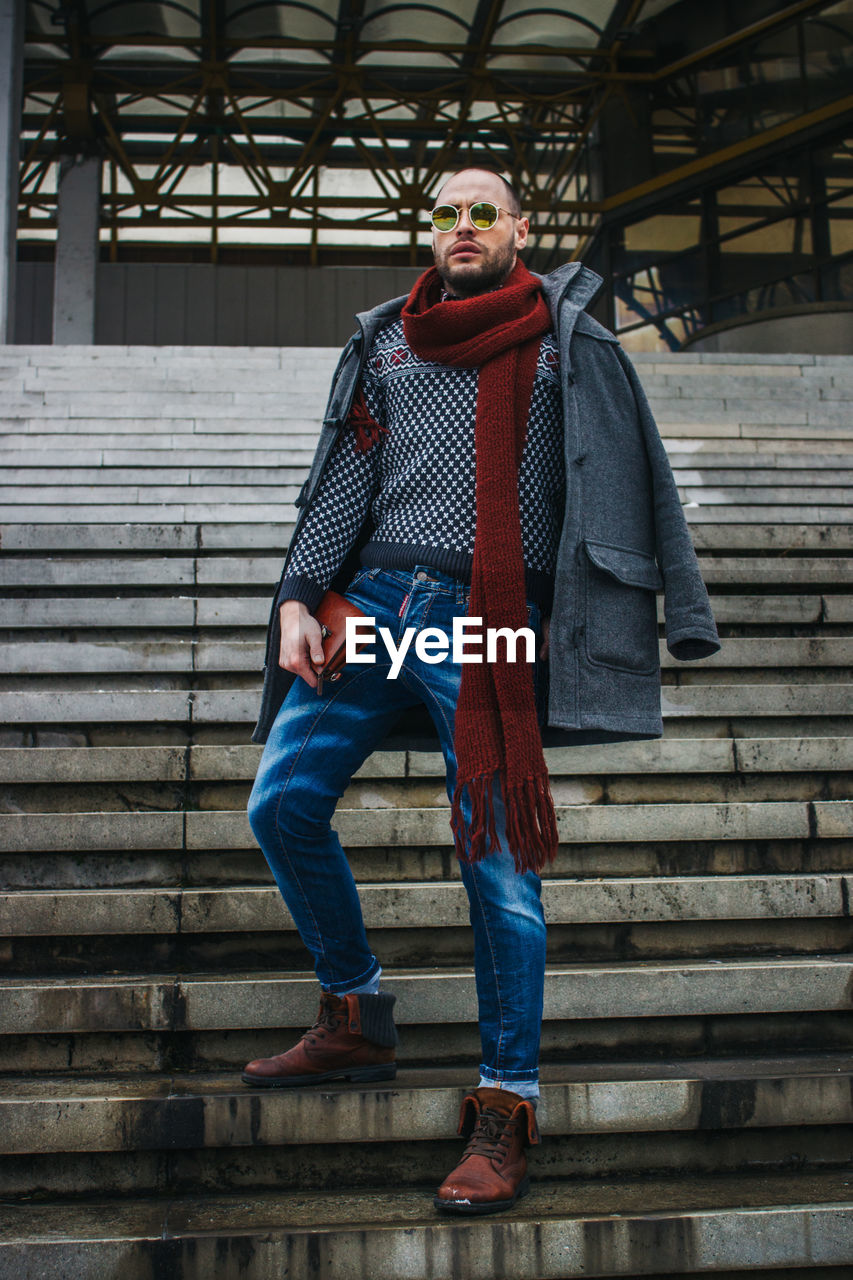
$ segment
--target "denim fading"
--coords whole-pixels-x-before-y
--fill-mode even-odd
[[[301,679],[294,680],[267,741],[249,803],[250,823],[325,990],[339,995],[365,985],[381,968],[367,941],[355,880],[331,821],[337,804],[354,774],[406,709],[424,702],[437,729],[445,762],[448,799],[453,795],[456,769],[452,738],[462,667],[449,656],[433,664],[419,660],[411,643],[396,680],[387,678],[392,661],[380,639],[374,647],[376,664],[347,664],[339,681],[326,683],[321,697]],[[458,862],[467,893],[474,941],[474,961],[482,1051],[481,1076],[532,1097],[537,1093],[539,1045],[543,1003],[545,929],[540,878],[532,872],[517,874],[505,834],[505,814],[500,785],[495,781],[495,817],[501,848],[475,865]],[[406,628],[439,627],[451,637],[454,616],[467,616],[470,587],[423,564],[410,571],[367,568],[357,573],[345,594],[379,625],[387,626],[398,645]],[[542,642],[539,605],[528,600],[528,622]],[[462,808],[467,822],[470,815],[466,798]]]

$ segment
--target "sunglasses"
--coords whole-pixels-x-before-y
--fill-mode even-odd
[[[500,212],[505,212],[512,218],[520,217],[490,202],[480,200],[468,206],[468,216],[471,223],[477,230],[488,230],[496,225]],[[431,210],[430,219],[433,227],[440,232],[449,232],[455,229],[461,216],[461,210],[450,204],[442,204]]]

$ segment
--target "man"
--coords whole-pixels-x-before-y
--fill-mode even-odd
[[[337,801],[363,760],[395,729],[410,733],[426,707],[445,756],[453,833],[471,913],[482,1055],[479,1083],[463,1100],[459,1131],[470,1138],[461,1161],[439,1189],[434,1203],[445,1212],[486,1213],[509,1208],[528,1188],[525,1146],[539,1141],[535,1113],[545,960],[545,929],[538,874],[556,853],[557,835],[542,741],[593,742],[661,735],[656,589],[666,590],[667,643],[678,658],[701,658],[720,646],[665,452],[632,369],[612,336],[582,312],[601,280],[575,263],[542,281],[517,260],[530,230],[514,189],[495,172],[466,168],[443,185],[432,214],[434,264],[409,294],[359,317],[360,331],[343,352],[272,615],[262,707],[255,738],[267,742],[250,803],[251,824],[313,961],[322,989],[319,1019],[292,1050],[247,1064],[243,1080],[263,1087],[387,1079],[395,1075],[393,996],[380,988],[381,967],[367,944],[354,878],[330,822]],[[492,662],[439,660],[411,644],[393,680],[390,659],[377,644],[374,664],[347,665],[340,680],[317,691],[322,635],[312,612],[331,585],[401,643],[407,628],[441,639],[462,616],[490,627],[537,632],[536,662],[514,661],[499,647]]]

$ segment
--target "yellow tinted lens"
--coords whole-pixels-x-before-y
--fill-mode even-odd
[[[470,207],[469,215],[472,225],[478,229],[488,229],[494,226],[498,217],[498,208],[489,202],[477,202]]]
[[[434,209],[431,215],[431,219],[434,226],[440,231],[446,232],[452,230],[458,220],[458,213],[455,207],[448,205],[443,205]]]

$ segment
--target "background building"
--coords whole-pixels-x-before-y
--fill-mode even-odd
[[[445,172],[463,163],[497,164],[513,175],[534,221],[528,265],[540,271],[579,256],[609,280],[598,314],[632,349],[786,350],[795,332],[798,351],[847,351],[853,334],[853,3],[849,0],[723,0],[576,0],[539,5],[526,0],[436,0],[428,5],[380,0],[108,2],[104,0],[2,0],[2,126],[9,162],[4,171],[2,288],[7,340],[20,342],[336,344],[349,334],[353,311],[406,288],[430,257],[424,216]]]

